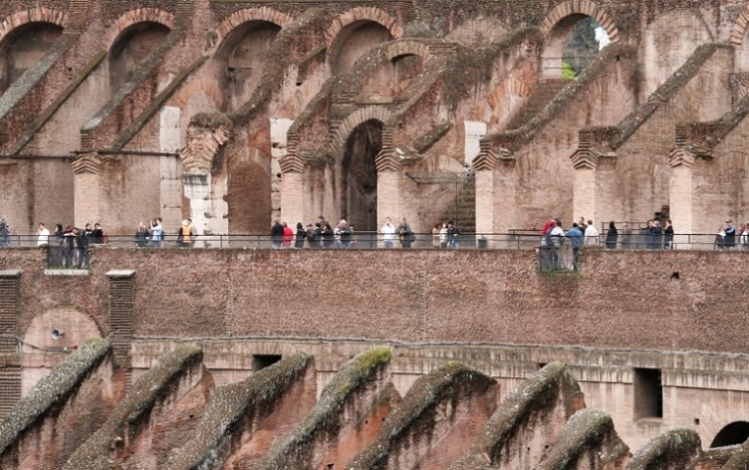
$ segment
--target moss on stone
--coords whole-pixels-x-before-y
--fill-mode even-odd
[[[197,427],[193,438],[181,448],[170,458],[168,468],[177,469],[219,468],[231,454],[233,445],[232,440],[240,437],[234,433],[241,433],[242,429],[236,429],[243,419],[251,419],[255,416],[270,412],[274,406],[303,376],[312,363],[312,356],[301,352],[285,358],[278,362],[253,374],[247,380],[217,388],[201,421]]]
[[[632,458],[627,465],[626,470],[640,470],[679,469],[687,468],[699,456],[701,449],[701,441],[698,433],[690,429],[682,428],[667,431],[646,443]]]
[[[407,438],[407,434],[412,431],[422,435],[431,433],[435,424],[434,412],[439,404],[449,400],[455,402],[461,399],[463,395],[481,395],[497,384],[495,380],[456,361],[450,361],[442,367],[416,380],[398,407],[388,416],[378,437],[363,451],[354,458],[348,466],[348,470],[373,470],[386,468],[389,455],[401,445],[408,445],[402,440]]]
[[[502,460],[502,453],[521,428],[529,424],[538,414],[550,411],[556,404],[561,393],[563,401],[567,407],[567,416],[573,415],[572,401],[581,391],[578,383],[563,364],[554,362],[549,364],[525,380],[506,397],[487,423],[476,443],[460,461],[451,467],[452,470],[464,470],[486,468]]]
[[[180,346],[161,357],[157,363],[133,385],[125,397],[115,408],[103,426],[86,441],[70,458],[64,467],[65,470],[80,470],[92,468],[107,468],[113,464],[112,451],[115,440],[122,439],[125,431],[130,435],[138,434],[132,431],[147,421],[152,409],[169,396],[173,390],[174,383],[197,363],[202,362],[203,354],[201,347],[189,344]]]
[[[213,130],[217,129],[220,127],[224,127],[228,129],[232,129],[233,123],[231,119],[223,113],[215,112],[202,112],[192,116],[190,120],[190,125],[196,126]]]
[[[56,416],[63,408],[69,397],[78,391],[79,387],[112,353],[112,348],[108,340],[102,339],[83,342],[82,346],[74,351],[62,362],[54,367],[50,373],[38,381],[31,391],[22,399],[18,403],[0,425],[0,455],[5,454],[18,438],[31,426],[49,416]]]
[[[628,447],[619,439],[615,432],[612,418],[608,414],[596,410],[584,409],[574,414],[570,419],[554,445],[550,450],[545,460],[537,466],[535,470],[566,470],[570,468],[575,468],[574,463],[588,452],[598,454],[602,462],[614,462],[622,460],[629,451]],[[604,444],[608,446],[608,449],[603,449]]]
[[[393,353],[386,347],[378,347],[366,351],[356,356],[344,365],[322,392],[320,399],[314,408],[304,420],[287,438],[273,446],[269,451],[253,468],[270,470],[306,468],[313,468],[314,462],[309,462],[313,450],[310,445],[320,438],[327,440],[335,439],[343,423],[342,414],[346,404],[350,403],[356,393],[366,389],[377,376],[390,362]]]

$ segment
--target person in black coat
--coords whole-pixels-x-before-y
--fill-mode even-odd
[[[608,230],[606,236],[606,249],[616,249],[617,247],[618,235],[618,231],[615,225],[615,221],[610,221]]]

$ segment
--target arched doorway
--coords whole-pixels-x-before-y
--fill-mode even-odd
[[[357,231],[377,231],[377,170],[375,164],[375,158],[382,148],[382,136],[383,124],[377,120],[368,120],[355,128],[347,139],[343,159],[341,165],[341,216],[346,219]]]
[[[749,437],[749,422],[743,421],[736,421],[725,426],[716,436],[713,440],[710,446],[712,448],[740,444],[744,443]]]
[[[12,83],[16,80],[27,70],[34,66],[54,44],[64,31],[61,27],[50,23],[31,23],[18,28],[8,35],[0,50],[0,94],[9,88]]]
[[[579,75],[598,55],[600,50],[610,43],[608,35],[603,27],[592,17],[582,14],[572,14],[564,18],[553,27],[543,53],[543,62],[542,79],[571,79]]]
[[[159,47],[170,32],[169,27],[153,22],[144,22],[133,25],[122,33],[109,52],[110,88],[113,94],[130,79],[149,56]]]
[[[334,76],[345,72],[349,70],[356,60],[369,50],[381,43],[389,41],[393,39],[393,37],[388,29],[378,23],[370,21],[359,21],[351,24],[344,28],[336,39],[329,56],[331,71]]]

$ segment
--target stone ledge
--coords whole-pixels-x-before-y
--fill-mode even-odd
[[[57,276],[89,276],[89,270],[83,269],[44,269],[44,275]]]

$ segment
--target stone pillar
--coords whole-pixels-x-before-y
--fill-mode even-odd
[[[669,155],[669,163],[671,170],[669,184],[669,205],[670,215],[675,231],[679,234],[687,234],[695,231],[693,216],[693,166],[696,156],[685,147],[686,139],[686,126],[676,126],[676,145]],[[675,235],[674,244],[676,249],[690,249],[690,238],[684,235]]]
[[[596,212],[596,202],[597,198],[596,183],[596,171],[598,163],[598,155],[591,150],[591,133],[586,130],[579,131],[579,141],[578,148],[570,158],[575,171],[574,175],[573,198],[573,221],[580,214],[587,214],[596,221],[602,220]]]
[[[20,282],[21,270],[2,270],[0,274],[0,357],[2,361],[0,368],[0,419],[5,418],[16,403],[21,397],[21,374],[19,349],[16,337],[17,333],[17,320],[19,316],[20,294]]]
[[[401,203],[401,188],[403,175],[402,171],[401,158],[397,151],[390,148],[386,149],[385,146],[375,158],[375,163],[377,170],[377,227],[381,227],[385,224],[385,220],[389,217],[393,225],[397,227],[400,217],[406,217],[413,231],[419,230],[413,225],[416,221],[409,217],[410,214],[404,214],[403,207]]]
[[[487,241],[486,247],[503,248],[502,242],[515,219],[514,206],[516,187],[515,180],[516,160],[509,151],[504,154],[495,152],[490,141],[481,141],[481,151],[478,157],[474,160],[473,165],[476,172],[476,232],[484,235]]]
[[[102,202],[100,174],[101,168],[101,161],[99,155],[95,152],[83,153],[72,162],[72,167],[74,174],[74,225],[81,227],[91,221],[100,221],[104,219],[104,208],[101,207]]]
[[[125,370],[126,382],[129,386],[131,381],[132,359],[130,352],[133,334],[134,301],[135,296],[134,289],[134,270],[113,270],[106,273],[110,283],[109,288],[109,313],[111,342],[116,363]]]
[[[159,215],[163,220],[164,227],[173,232],[175,228],[180,226],[182,217],[182,185],[179,168],[178,159],[170,156],[159,157],[161,211]],[[160,153],[178,153],[182,147],[180,129],[181,109],[177,107],[165,106],[160,113],[160,128],[159,139]]]
[[[281,187],[284,183],[280,162],[288,153],[288,131],[294,121],[286,118],[271,118],[270,123],[271,157],[271,206],[274,210],[272,217],[274,219],[279,217],[291,224],[297,221],[302,221],[308,219],[294,218],[290,217],[302,214],[296,214],[297,211],[290,207],[285,205],[282,196]],[[280,207],[284,214],[275,211]]]
[[[189,201],[190,215],[193,225],[197,228],[198,234],[204,234],[208,223],[208,219],[206,214],[212,214],[210,197],[211,191],[211,178],[210,174],[182,174],[182,180],[184,195]]]
[[[298,153],[296,144],[297,140],[296,135],[289,135],[287,142],[287,151],[285,155],[279,159],[279,165],[281,173],[280,198],[281,218],[291,225],[295,221],[300,221],[304,223],[316,219],[316,215],[306,214],[304,178],[304,172],[306,167],[303,159]]]

